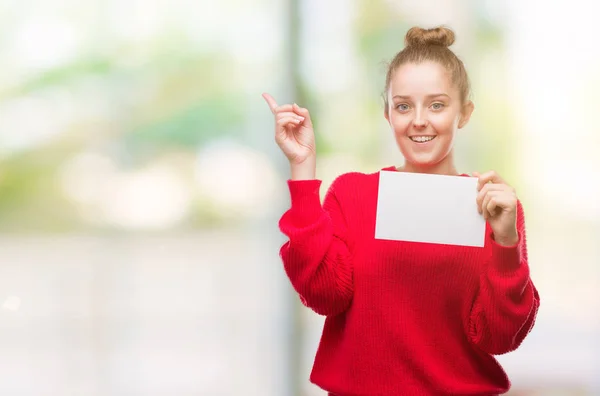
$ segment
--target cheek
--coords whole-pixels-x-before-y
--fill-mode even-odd
[[[443,134],[453,133],[457,128],[458,123],[458,119],[454,115],[450,114],[436,114],[430,118],[430,123],[433,128],[440,134],[445,133]]]
[[[394,115],[396,116],[392,116],[391,123],[395,133],[398,134],[402,134],[407,133],[408,129],[410,128],[411,122],[410,118],[405,116]]]

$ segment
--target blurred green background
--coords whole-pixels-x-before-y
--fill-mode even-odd
[[[269,91],[280,103],[296,102],[310,109],[317,135],[318,177],[325,181],[321,193],[338,174],[349,171],[371,172],[403,162],[383,117],[382,93],[387,63],[402,48],[404,35],[411,26],[447,25],[457,33],[454,50],[464,60],[472,82],[476,112],[456,142],[460,172],[495,170],[516,187],[526,212],[532,275],[543,299],[536,328],[519,351],[500,358],[514,382],[513,395],[600,395],[599,192],[600,130],[594,116],[599,88],[600,50],[594,38],[594,4],[582,0],[547,3],[504,1],[264,0],[243,1],[135,0],[0,1],[0,305],[0,395],[323,395],[307,381],[323,319],[300,305],[284,275],[277,251],[283,240],[276,222],[289,203],[285,182],[289,169],[273,138],[273,118],[260,94]]]

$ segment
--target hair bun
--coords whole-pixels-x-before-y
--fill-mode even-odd
[[[425,29],[418,27],[413,27],[406,33],[405,40],[405,46],[418,46],[435,45],[449,47],[455,42],[455,34],[451,29],[444,27],[438,27],[430,29]]]

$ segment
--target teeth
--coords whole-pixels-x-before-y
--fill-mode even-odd
[[[427,142],[432,140],[435,136],[412,136],[414,137],[410,137],[410,139],[416,142]]]

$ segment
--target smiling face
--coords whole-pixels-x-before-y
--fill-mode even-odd
[[[466,125],[473,110],[472,102],[463,103],[458,87],[452,81],[449,74],[440,64],[433,62],[405,63],[395,70],[388,89],[388,105],[384,114],[392,129],[399,148],[406,161],[404,170],[414,172],[449,174],[455,174],[452,151],[456,131]]]

